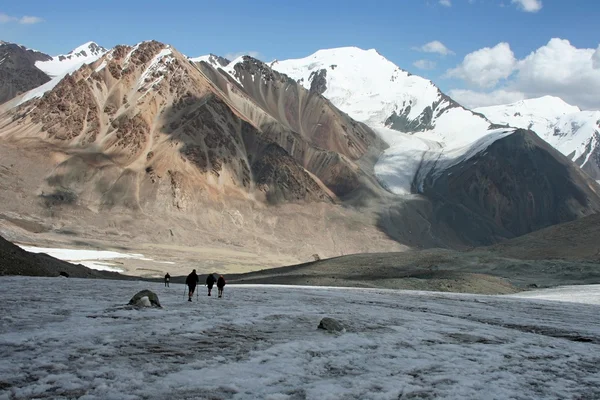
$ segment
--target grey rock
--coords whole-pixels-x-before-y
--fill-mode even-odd
[[[136,294],[132,297],[128,304],[141,307],[158,307],[162,308],[157,295],[153,292],[149,290],[142,290]]]
[[[320,95],[324,93],[327,89],[327,69],[321,69],[317,71],[313,71],[309,77],[309,81],[311,82],[310,93],[316,93]]]
[[[333,318],[325,317],[320,322],[318,326],[318,329],[322,329],[331,332],[345,332],[346,330],[344,326],[339,322]]]
[[[32,50],[28,49],[20,45],[6,42],[0,42],[0,104],[4,103],[20,94],[39,86],[49,81],[50,77],[34,66],[36,61],[46,61],[51,60],[51,56]]]

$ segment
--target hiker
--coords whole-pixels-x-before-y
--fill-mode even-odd
[[[206,285],[208,288],[208,296],[211,296],[211,292],[214,285],[216,281],[216,279],[213,274],[209,274],[207,277],[206,281]]]
[[[164,278],[165,287],[169,287],[170,277],[169,273],[167,273]]]
[[[195,269],[187,276],[186,280],[186,284],[187,284],[189,289],[188,296],[188,301],[191,302],[192,300],[193,295],[195,291],[196,286],[199,282],[199,278],[197,274]]]
[[[221,275],[220,275],[217,281],[218,295],[218,296],[220,299],[223,295],[223,289],[226,284],[226,282],[223,276]]]

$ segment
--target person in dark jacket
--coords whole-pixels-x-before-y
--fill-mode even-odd
[[[197,274],[195,269],[187,276],[186,280],[186,284],[187,284],[189,289],[188,296],[188,301],[192,302],[192,298],[199,280],[199,278]]]
[[[208,288],[208,296],[211,296],[211,292],[214,285],[216,281],[216,279],[213,274],[209,274],[207,277],[206,281],[206,285]]]
[[[165,287],[169,287],[170,277],[169,273],[167,273],[164,278]]]
[[[226,282],[223,276],[221,275],[220,275],[217,281],[218,295],[218,296],[220,299],[223,295],[223,289],[226,284]]]

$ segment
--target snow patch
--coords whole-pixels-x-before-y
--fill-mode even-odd
[[[47,248],[23,245],[18,246],[25,250],[34,253],[44,253],[61,260],[81,264],[91,269],[118,272],[123,272],[122,268],[115,267],[112,263],[106,262],[107,260],[122,259],[133,259],[168,264],[174,264],[173,262],[165,261],[156,261],[146,257],[142,254],[136,253],[121,253],[113,251],[54,248]]]
[[[168,47],[161,50],[152,60],[148,66],[141,75],[138,81],[137,88],[138,86],[138,91],[145,90],[145,94],[151,89],[155,88],[163,79],[168,70],[167,68],[170,63],[174,61],[172,54],[172,50]]]
[[[103,60],[101,64],[95,69],[95,72],[99,72],[104,69],[107,65],[107,64],[106,60]]]

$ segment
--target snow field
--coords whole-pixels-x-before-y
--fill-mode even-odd
[[[50,278],[9,277],[0,279],[0,358],[11,362],[0,363],[0,398],[159,399],[163,398],[268,399],[400,399],[529,398],[598,398],[600,394],[598,306],[520,299],[504,297],[381,290],[247,286],[227,285],[224,298],[207,297],[204,286],[199,286],[200,301],[187,302],[182,284],[166,288],[160,283]],[[136,310],[123,305],[139,290],[147,288],[156,291],[165,308]],[[347,333],[338,335],[316,330],[321,317],[334,317],[347,327]]]

